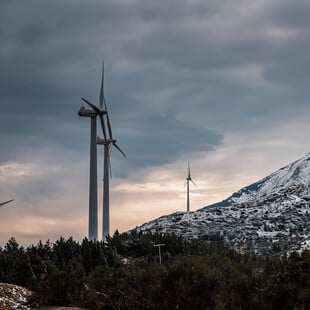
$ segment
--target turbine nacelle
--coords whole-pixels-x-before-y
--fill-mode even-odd
[[[117,142],[117,140],[115,139],[108,139],[110,138],[106,139],[103,139],[99,137],[97,137],[97,143],[98,145],[113,144]]]
[[[191,179],[190,166],[189,161],[188,163],[188,175],[186,179],[187,181],[184,186],[185,186],[190,183],[189,182],[189,181],[192,182],[197,188],[197,186],[193,180]]]
[[[86,108],[82,106],[79,110],[78,113],[79,116],[82,117],[96,117],[97,115],[97,113],[92,109],[86,109]]]
[[[190,182],[196,186],[194,187],[197,187],[196,183],[190,178],[185,179],[187,180],[187,181],[184,186],[186,186],[186,185],[190,183],[188,182]]]
[[[100,107],[100,108],[91,103],[90,101],[82,97],[81,98],[85,103],[89,105],[96,114],[97,115],[102,116],[106,114],[107,114],[107,110]]]
[[[117,141],[117,140],[112,138],[102,139],[98,137],[97,138],[97,144],[100,145],[113,145],[125,158],[127,157],[123,150],[118,146]]]

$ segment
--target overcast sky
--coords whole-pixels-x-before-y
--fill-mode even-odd
[[[187,175],[187,161],[191,162],[192,176],[198,186],[192,189],[191,208],[195,210],[228,197],[231,193],[261,178],[309,152],[310,112],[310,2],[305,0],[208,0],[185,1],[181,0],[155,1],[121,0],[102,1],[62,0],[47,1],[37,0],[0,0],[0,7],[0,202],[14,197],[14,202],[0,208],[0,244],[4,244],[12,235],[23,245],[70,235],[80,240],[87,234],[88,210],[89,140],[90,120],[78,117],[77,113],[82,104],[81,95],[98,104],[100,84],[101,62],[105,61],[105,93],[114,135],[129,158],[125,159],[116,151],[112,152],[111,211],[111,229],[125,231],[159,216],[186,209],[185,179]],[[102,186],[102,149],[98,147],[98,185]],[[102,203],[102,191],[99,191],[99,207]]]

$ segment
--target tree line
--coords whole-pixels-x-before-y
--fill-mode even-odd
[[[238,253],[220,243],[195,240],[189,241],[175,235],[145,233],[134,231],[121,234],[117,232],[105,242],[93,241],[85,239],[81,242],[61,237],[55,242],[48,241],[27,247],[20,246],[14,238],[10,239],[4,247],[0,249],[0,282],[12,283],[26,287],[34,292],[34,297],[37,304],[66,306],[73,305],[93,309],[268,309],[307,309],[310,305],[310,252],[306,250],[301,253],[292,253],[287,257],[277,258],[259,257],[252,255]],[[159,264],[157,244],[165,244],[161,248],[162,267]]]

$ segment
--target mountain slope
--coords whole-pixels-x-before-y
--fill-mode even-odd
[[[257,182],[242,189],[225,200],[217,204],[211,205],[190,213],[178,212],[168,216],[164,216],[138,227],[138,230],[169,233],[174,233],[189,238],[198,238],[213,241],[222,241],[238,250],[266,255],[281,254],[294,250],[298,251],[310,247],[310,153],[301,159],[277,171]]]
[[[295,185],[305,185],[310,184],[310,152],[307,155],[300,159],[282,168],[268,176],[262,179],[257,182],[243,188],[238,191],[228,198],[218,203],[206,207],[218,207],[227,206],[235,204],[249,202],[254,201],[262,197],[289,187]]]

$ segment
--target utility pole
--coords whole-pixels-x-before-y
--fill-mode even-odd
[[[159,255],[159,262],[160,268],[162,266],[161,255],[161,247],[166,245],[164,244],[157,244],[155,245],[154,246],[154,247],[158,247]]]

